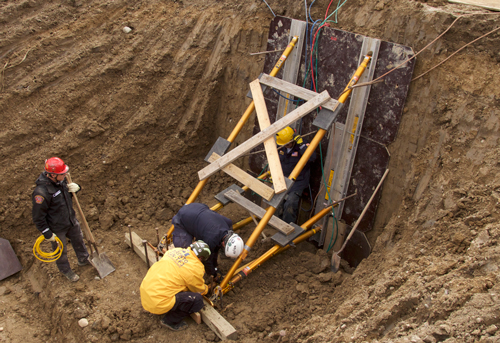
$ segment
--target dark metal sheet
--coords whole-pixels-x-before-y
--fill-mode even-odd
[[[271,239],[281,246],[283,247],[292,243],[292,246],[293,245],[292,241],[303,233],[305,232],[305,230],[299,226],[293,223],[289,223],[295,228],[294,232],[288,235],[282,234],[284,233],[279,232],[272,236]]]
[[[206,156],[204,161],[209,162],[209,159],[214,152],[218,154],[219,156],[223,156],[227,151],[232,143],[221,137],[219,137],[212,147],[208,154]]]
[[[264,199],[264,202],[275,208],[277,208],[283,201],[287,193],[288,192],[283,192],[279,194],[275,194],[269,201]],[[285,178],[286,186],[287,189],[290,189],[293,185],[294,181],[291,180],[287,178]],[[274,185],[273,188],[274,190]]]
[[[362,260],[368,257],[371,252],[371,247],[368,240],[363,232],[356,230],[350,238],[341,254],[341,258],[348,262],[349,266],[353,268],[357,267]]]
[[[0,281],[22,270],[22,266],[17,257],[8,240],[0,238]]]
[[[215,195],[215,199],[219,201],[224,207],[232,201],[230,200],[223,195],[230,190],[235,190],[241,194],[245,191],[243,189],[235,184],[233,184],[224,190]]]

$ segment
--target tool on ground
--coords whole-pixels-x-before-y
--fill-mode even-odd
[[[17,257],[8,240],[0,238],[0,281],[22,270],[22,266]]]
[[[331,269],[335,274],[339,269],[341,259],[340,254],[341,253],[361,222],[361,220],[368,209],[371,203],[382,184],[386,177],[390,169],[387,169],[378,184],[375,190],[370,198],[368,202],[365,206],[356,223],[347,237],[339,251],[333,253],[331,260]]]
[[[82,220],[82,228],[89,246],[90,250],[89,262],[94,266],[98,272],[101,279],[108,275],[115,270],[115,268],[112,263],[104,252],[99,253],[95,240],[79,203],[76,193],[73,193],[73,198],[77,206],[78,211]],[[70,184],[72,181],[69,172],[66,176]]]
[[[42,235],[40,236],[39,236],[35,243],[33,247],[33,253],[35,257],[39,260],[43,262],[47,262],[48,263],[53,262],[60,258],[62,254],[63,250],[63,245],[61,240],[56,235],[55,240],[58,245],[57,249],[55,251],[48,253],[43,251],[40,246],[41,244],[45,239],[46,238]]]

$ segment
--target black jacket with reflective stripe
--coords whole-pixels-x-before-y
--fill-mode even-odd
[[[64,180],[57,184],[49,179],[44,171],[36,181],[36,187],[32,194],[32,204],[33,202],[32,213],[33,221],[40,232],[42,232],[47,228],[56,233],[64,230],[76,224],[76,215],[72,203],[72,196],[68,190],[67,180]]]

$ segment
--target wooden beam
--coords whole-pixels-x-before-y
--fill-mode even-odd
[[[202,319],[209,327],[222,341],[227,339],[232,340],[237,340],[238,336],[237,332],[232,325],[225,320],[204,298],[204,308],[199,311]]]
[[[285,179],[282,169],[276,144],[274,137],[264,140],[264,146],[270,171],[273,180],[274,192],[277,194],[281,193],[287,190]],[[261,131],[265,129],[271,125],[262,90],[259,80],[257,79],[250,83],[250,87],[260,128]]]
[[[211,304],[204,299],[205,306],[200,312],[203,322],[222,340],[230,339],[233,340],[237,339],[237,332],[211,305]],[[134,232],[132,232],[132,239],[134,250],[145,263],[146,261],[144,250],[141,237]],[[151,265],[156,262],[156,256],[153,250],[148,245],[148,257]],[[125,241],[130,247],[130,234],[125,232]],[[152,256],[154,260],[151,260]]]
[[[146,264],[146,256],[143,243],[142,244],[142,239],[134,232],[132,232],[132,235],[133,249]],[[156,259],[156,253],[151,247],[147,246],[147,252],[150,266],[157,262]],[[129,233],[125,233],[125,241],[127,245],[131,246],[130,241],[130,235]]]
[[[227,153],[219,159],[204,168],[198,172],[200,181],[205,179],[235,160],[239,157],[260,144],[268,138],[273,137],[278,132],[287,126],[308,114],[331,99],[327,91],[326,90],[321,93],[293,111],[264,130],[260,132]]]
[[[296,85],[268,75],[264,73],[260,78],[260,83],[281,91],[285,92],[294,96],[308,101],[315,97],[318,93],[315,92]],[[338,100],[330,99],[321,106],[332,111],[336,109],[338,105]]]
[[[261,218],[266,214],[266,210],[247,199],[234,190],[231,190],[223,194],[227,197],[227,198],[241,206],[259,218]],[[294,227],[275,216],[272,216],[268,223],[268,225],[272,226],[283,234],[288,235],[294,232]]]
[[[272,188],[267,186],[263,183],[241,169],[233,164],[230,163],[222,169],[225,173],[232,177],[258,194],[268,201],[272,199],[275,193],[275,192]],[[212,163],[221,157],[218,154],[214,152],[210,157],[208,161]]]

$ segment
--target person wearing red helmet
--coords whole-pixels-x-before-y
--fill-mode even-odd
[[[79,192],[80,186],[75,183],[67,183],[65,178],[70,168],[59,157],[53,157],[46,160],[44,170],[40,175],[36,181],[36,186],[32,194],[32,213],[33,221],[37,228],[52,245],[53,250],[57,249],[56,236],[60,239],[63,245],[63,251],[61,256],[56,262],[58,269],[71,281],[75,282],[79,280],[79,276],[71,269],[67,254],[67,238],[69,238],[78,259],[78,265],[83,266],[89,264],[88,258],[89,254],[83,240],[83,235],[72,204],[72,197],[71,192]]]

